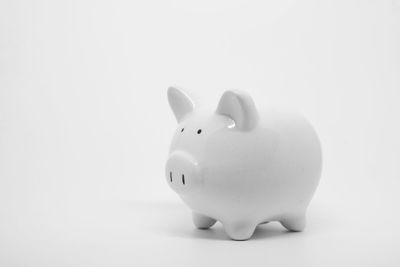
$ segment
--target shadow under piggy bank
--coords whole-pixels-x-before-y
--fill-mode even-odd
[[[287,230],[283,228],[277,223],[272,222],[267,224],[261,224],[257,226],[253,235],[252,236],[251,240],[270,239],[281,238],[285,238],[299,234],[299,233],[287,231]],[[232,240],[225,232],[221,224],[219,222],[211,228],[204,230],[197,229],[193,229],[190,235],[186,235],[191,237],[203,239],[222,240]]]

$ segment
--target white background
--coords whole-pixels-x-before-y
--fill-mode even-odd
[[[216,264],[234,266],[280,266],[399,266],[400,262],[400,170],[400,2],[391,0],[347,1],[127,1],[18,1],[0,1],[0,266],[64,266],[117,265],[208,266]],[[312,122],[321,137],[324,155],[324,167],[320,185],[310,207],[306,232],[290,234],[276,222],[259,227],[251,240],[243,242],[229,241],[219,223],[210,231],[194,230],[190,212],[164,181],[164,166],[170,139],[177,125],[166,101],[166,88],[172,84],[187,87],[200,105],[207,104],[212,112],[224,90],[234,88],[249,91],[258,106],[291,106],[303,112]]]

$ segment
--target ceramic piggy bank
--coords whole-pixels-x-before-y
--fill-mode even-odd
[[[178,126],[171,144],[165,172],[167,181],[170,186],[193,211],[192,217],[195,226],[200,229],[207,229],[217,221],[221,222],[228,236],[235,240],[245,240],[251,237],[257,225],[272,221],[278,221],[290,231],[302,231],[306,225],[305,216],[307,208],[319,182],[322,161],[320,143],[316,133],[310,124],[301,116],[288,112],[281,112],[270,110],[259,110],[249,95],[240,91],[227,91],[223,94],[215,111],[205,112],[200,108],[196,107],[188,95],[180,89],[169,87],[168,92],[169,103],[178,122]]]

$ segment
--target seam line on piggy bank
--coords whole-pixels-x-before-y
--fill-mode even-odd
[[[171,143],[165,171],[168,184],[192,210],[192,221],[198,229],[208,229],[217,221],[221,221],[228,236],[235,240],[246,240],[252,236],[257,225],[272,221],[278,221],[290,231],[302,231],[306,223],[305,216],[307,208],[319,183],[322,165],[322,154],[319,139],[311,124],[303,117],[293,112],[274,110],[258,110],[252,98],[246,92],[229,90],[223,94],[216,109],[208,113],[195,107],[195,104],[183,90],[171,86],[168,90],[168,101],[177,120],[178,126]]]

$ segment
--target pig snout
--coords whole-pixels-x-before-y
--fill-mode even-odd
[[[199,168],[197,161],[189,154],[185,152],[177,151],[172,153],[169,157],[167,161],[166,168],[166,175],[167,181],[170,185],[175,191],[184,192],[192,188],[196,187],[201,183],[200,179],[200,175]]]

